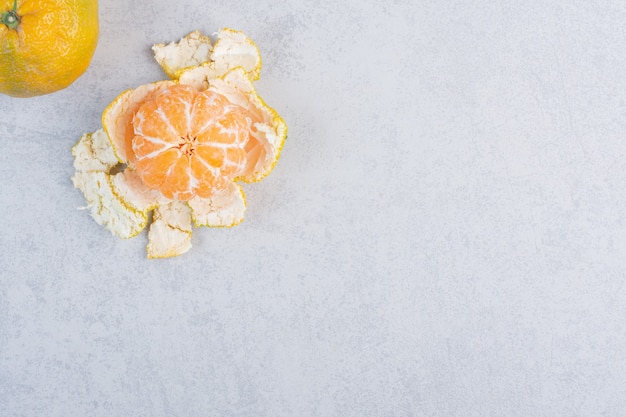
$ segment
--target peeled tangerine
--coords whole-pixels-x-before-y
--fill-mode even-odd
[[[286,124],[256,93],[252,82],[259,78],[261,60],[257,46],[241,32],[225,29],[218,32],[216,43],[196,30],[176,43],[154,45],[153,50],[157,61],[171,78],[125,91],[106,108],[102,116],[103,129],[82,136],[72,150],[76,172],[72,179],[75,186],[83,192],[94,219],[122,239],[135,236],[148,225],[149,213],[153,211],[148,236],[147,255],[151,258],[160,258],[180,255],[191,248],[192,223],[196,226],[229,227],[241,223],[246,208],[244,193],[237,181],[256,182],[265,177],[274,167],[287,134]]]

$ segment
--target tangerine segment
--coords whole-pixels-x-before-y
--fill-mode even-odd
[[[133,135],[135,132],[142,136],[150,139],[155,142],[163,142],[169,138],[175,138],[178,136],[176,130],[170,123],[168,118],[160,112],[156,101],[149,101],[144,103],[143,112],[140,114],[136,114],[132,120]],[[149,114],[154,115],[149,123],[144,123],[143,118],[145,114]],[[136,148],[133,152],[137,153]]]
[[[163,152],[170,148],[171,144],[167,141],[157,137],[145,136],[140,135],[135,138],[131,143],[134,154],[139,157],[143,157],[147,156],[151,154]]]
[[[164,88],[151,97],[138,108],[132,120],[133,130],[132,147],[136,171],[148,188],[159,190],[168,199],[187,201],[195,196],[208,197],[217,191],[225,188],[229,182],[236,178],[245,166],[245,147],[249,139],[250,119],[248,112],[243,107],[233,104],[224,96],[214,91],[207,90],[199,92],[192,87],[180,84],[175,84]]]
[[[190,165],[190,158],[183,155],[172,165],[170,167],[160,188],[165,197],[175,200],[185,201],[195,197],[196,179],[192,175]]]
[[[139,158],[136,162],[136,171],[146,186],[151,189],[158,189],[164,181],[171,166],[175,165],[180,156],[178,150],[170,148],[162,152],[154,153],[154,157],[149,157]],[[164,167],[161,169],[155,169],[160,167]]]
[[[192,109],[194,121],[192,135],[194,136],[198,136],[211,127],[215,126],[216,122],[227,116],[226,113],[229,109],[230,103],[226,97],[220,94],[214,94],[206,93],[204,94],[199,94],[195,99],[193,109]],[[216,116],[223,116],[218,120],[216,120]]]
[[[196,190],[196,195],[202,197],[211,197],[215,192],[227,186],[229,182],[227,179],[219,175],[219,170],[216,168],[208,164],[204,159],[199,157],[192,160],[190,166],[193,177],[198,180],[198,186]]]
[[[190,86],[178,84],[175,88],[172,88],[167,92],[160,94],[155,97],[155,103],[157,107],[157,119],[161,119],[170,124],[174,132],[179,135],[190,131],[191,127],[192,107],[197,91]]]

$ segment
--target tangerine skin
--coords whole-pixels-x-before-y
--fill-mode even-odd
[[[99,29],[98,20],[98,2],[94,0],[0,0],[0,15],[14,10],[19,20],[16,28],[11,28],[6,24],[0,22],[0,93],[15,97],[29,97],[47,94],[66,88],[85,72],[91,61],[97,45]]]

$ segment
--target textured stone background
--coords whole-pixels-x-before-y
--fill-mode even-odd
[[[349,1],[338,2],[158,0],[100,0],[101,38],[92,66],[73,86],[57,94],[28,100],[0,97],[0,321],[0,416],[165,416],[170,417],[239,416],[464,416],[625,416],[626,410],[626,9],[623,1]],[[211,33],[224,26],[243,30],[258,43],[265,64],[257,90],[286,120],[291,130],[281,159],[272,175],[259,184],[247,185],[248,211],[244,224],[230,230],[197,229],[191,252],[175,260],[145,260],[146,233],[125,242],[114,237],[82,211],[83,197],[69,182],[73,172],[70,148],[81,134],[99,127],[101,111],[121,90],[164,78],[148,49],[154,43],[176,40],[195,28]]]

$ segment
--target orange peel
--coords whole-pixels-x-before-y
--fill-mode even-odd
[[[192,227],[231,227],[243,222],[246,206],[245,194],[238,182],[256,182],[268,175],[275,166],[287,135],[287,127],[282,118],[258,96],[253,83],[260,77],[261,59],[257,45],[242,32],[223,28],[217,34],[216,43],[198,31],[191,32],[177,42],[153,45],[152,49],[156,60],[170,79],[159,81],[122,92],[103,112],[101,129],[82,136],[73,148],[75,173],[72,179],[74,186],[83,192],[94,219],[118,237],[129,238],[138,235],[149,223],[147,254],[148,258],[165,258],[183,254],[191,248]]]

